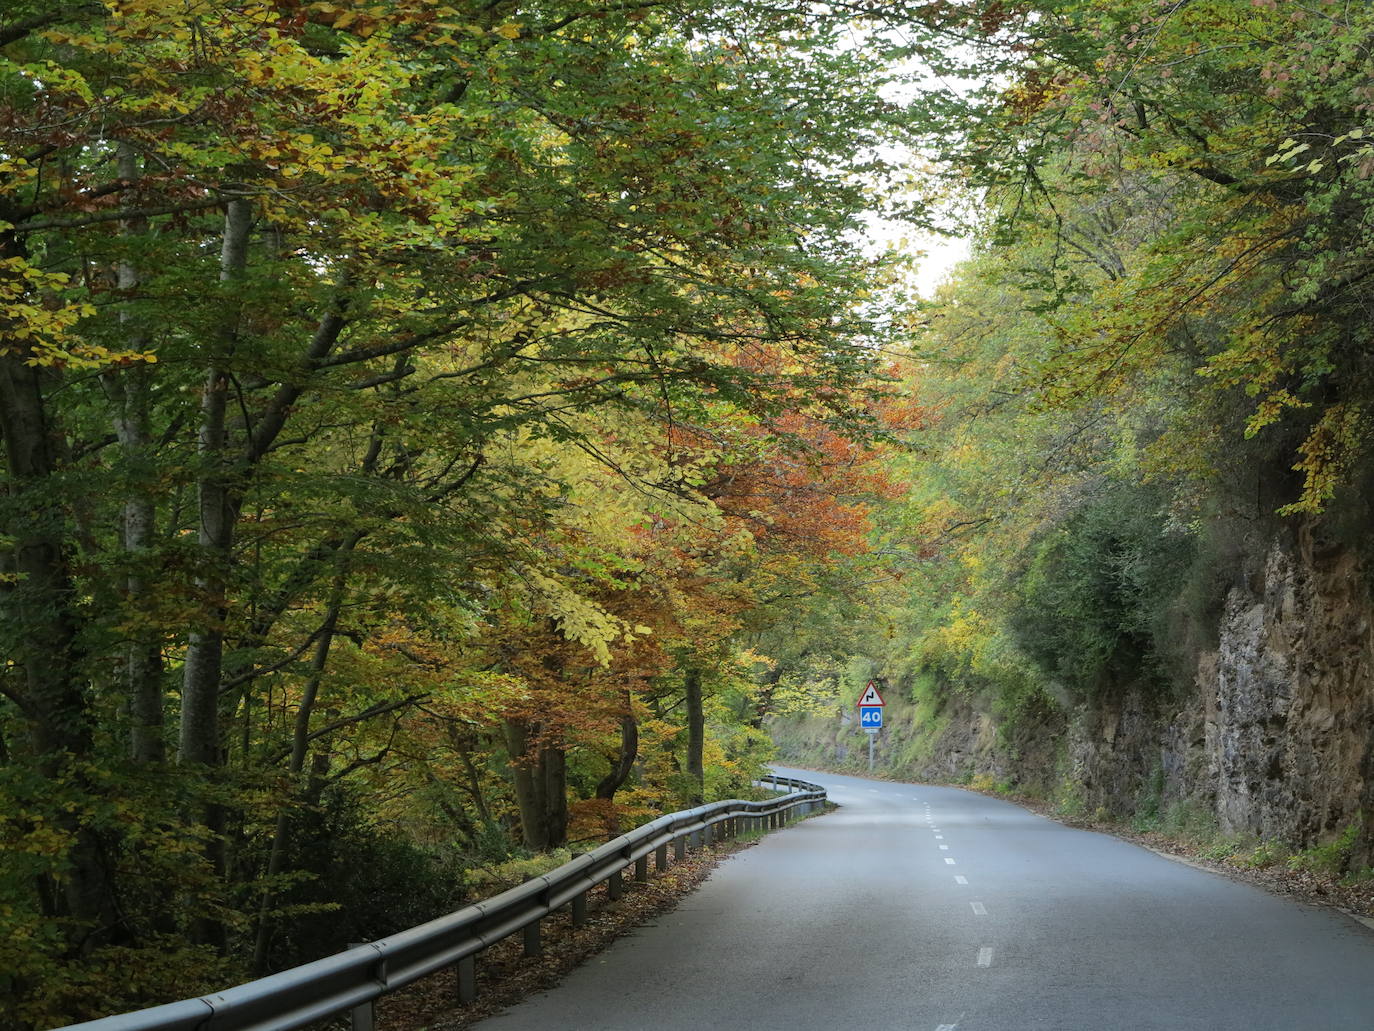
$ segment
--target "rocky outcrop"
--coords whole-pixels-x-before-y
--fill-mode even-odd
[[[1353,553],[1303,533],[1296,548],[1273,547],[1244,587],[1233,589],[1227,602],[1218,650],[1199,664],[1199,689],[1206,711],[1207,782],[1196,787],[1213,795],[1216,813],[1224,829],[1249,832],[1304,845],[1327,837],[1359,818],[1368,794],[1369,759],[1374,741],[1374,640],[1368,584]]]
[[[1211,809],[1222,829],[1306,847],[1329,839],[1360,818],[1371,802],[1371,757],[1374,753],[1374,613],[1368,581],[1355,554],[1308,531],[1285,543],[1274,543],[1228,594],[1215,648],[1198,655],[1193,689],[1169,713],[1158,711],[1135,689],[1076,716],[1071,747],[1075,775],[1091,804],[1131,813],[1140,798],[1158,787],[1162,802],[1190,801]]]

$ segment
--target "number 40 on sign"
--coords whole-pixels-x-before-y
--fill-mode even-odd
[[[883,727],[883,708],[885,704],[874,683],[869,681],[864,692],[858,700],[861,727],[868,733],[876,733]]]

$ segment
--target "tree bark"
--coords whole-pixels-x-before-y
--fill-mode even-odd
[[[624,694],[625,712],[620,718],[620,747],[618,756],[607,776],[600,781],[595,790],[595,797],[606,800],[613,800],[615,793],[627,780],[637,759],[638,747],[638,733],[637,722],[634,718],[630,696],[628,690]]]
[[[204,565],[195,582],[207,608],[198,626],[191,631],[183,669],[182,705],[178,754],[182,764],[218,765],[221,753],[218,722],[220,684],[223,660],[224,624],[227,613],[228,572],[238,505],[229,480],[231,474],[227,453],[226,416],[229,375],[224,363],[237,335],[237,303],[224,316],[219,353],[208,369],[202,390],[199,453],[203,464],[198,483],[198,540]],[[243,277],[253,216],[248,200],[236,199],[227,204],[221,260],[221,282],[231,283]]]
[[[701,804],[704,800],[704,748],[705,728],[704,701],[700,670],[695,667],[688,667],[685,672],[684,679],[686,691],[685,701],[688,733],[686,768],[692,783],[692,794],[690,800],[693,804]]]
[[[347,572],[341,570],[336,579],[323,624],[320,629],[308,676],[294,722],[289,772],[293,781],[298,781],[305,767],[309,748],[311,719],[335,634],[342,605]],[[284,802],[278,813],[266,874],[268,884],[260,900],[252,969],[260,974],[264,973],[270,936],[269,908],[272,896],[271,881],[281,873],[289,843],[291,824],[291,802]],[[313,782],[304,786],[303,797],[318,797],[319,789]],[[316,779],[312,772],[312,782]]]
[[[113,423],[131,485],[123,505],[121,543],[129,562],[125,585],[128,608],[136,615],[146,601],[150,588],[146,573],[155,540],[155,506],[151,493],[138,484],[148,474],[152,459],[150,440],[150,397],[152,369],[143,362],[106,373],[104,377],[115,405]],[[163,693],[163,665],[159,635],[150,628],[133,634],[125,649],[123,677],[131,715],[129,753],[136,762],[155,763],[166,759]],[[132,148],[122,142],[118,148],[118,170],[122,180],[133,184],[140,176],[138,159]],[[115,273],[120,294],[128,297],[140,284],[139,271],[130,260],[122,260]],[[147,336],[130,324],[126,313],[120,320],[131,331],[127,346],[134,351],[146,347]],[[147,232],[146,218],[127,221],[121,230],[126,237],[140,237]]]
[[[756,729],[762,729],[764,722],[770,713],[773,699],[784,673],[783,667],[779,664],[773,667],[764,678],[756,700],[754,711],[749,721],[750,726]]]
[[[568,820],[566,777],[566,757],[563,749],[540,739],[540,726],[523,720],[506,720],[503,729],[511,761],[513,780],[521,822],[522,837],[527,848],[537,851],[546,851],[566,843]],[[531,756],[532,741],[536,753]]]

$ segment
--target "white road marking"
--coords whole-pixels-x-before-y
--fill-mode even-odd
[[[941,850],[948,850],[950,846],[942,844],[937,847]]]
[[[965,1014],[961,1014],[953,1024],[942,1024],[937,1026],[936,1031],[957,1031],[959,1024],[963,1021]]]
[[[945,864],[950,865],[955,865],[955,859],[946,857],[944,860]]]
[[[970,902],[974,915],[981,916],[987,916],[986,906],[981,902]]]
[[[979,967],[990,967],[993,957],[993,949],[990,947],[984,947],[979,950],[977,962]]]
[[[964,885],[968,884],[967,878],[961,875],[956,875],[954,879],[957,884]]]
[[[937,840],[943,840],[943,835],[937,833],[934,838]]]

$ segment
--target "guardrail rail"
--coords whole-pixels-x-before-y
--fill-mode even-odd
[[[672,845],[675,862],[684,859],[687,849],[707,845],[715,838],[780,827],[825,805],[826,793],[820,786],[792,778],[769,776],[760,781],[783,793],[765,801],[727,800],[668,814],[608,842],[554,870],[496,896],[396,934],[217,993],[68,1026],[58,1031],[290,1031],[331,1016],[349,1013],[354,1031],[373,1031],[376,999],[448,966],[457,966],[458,1002],[467,1003],[476,997],[476,957],[481,951],[518,932],[523,932],[526,956],[539,954],[541,919],[568,905],[575,925],[586,919],[589,891],[605,882],[611,899],[623,894],[624,872],[633,865],[636,881],[647,881],[650,855],[660,872],[668,867],[668,848]]]

